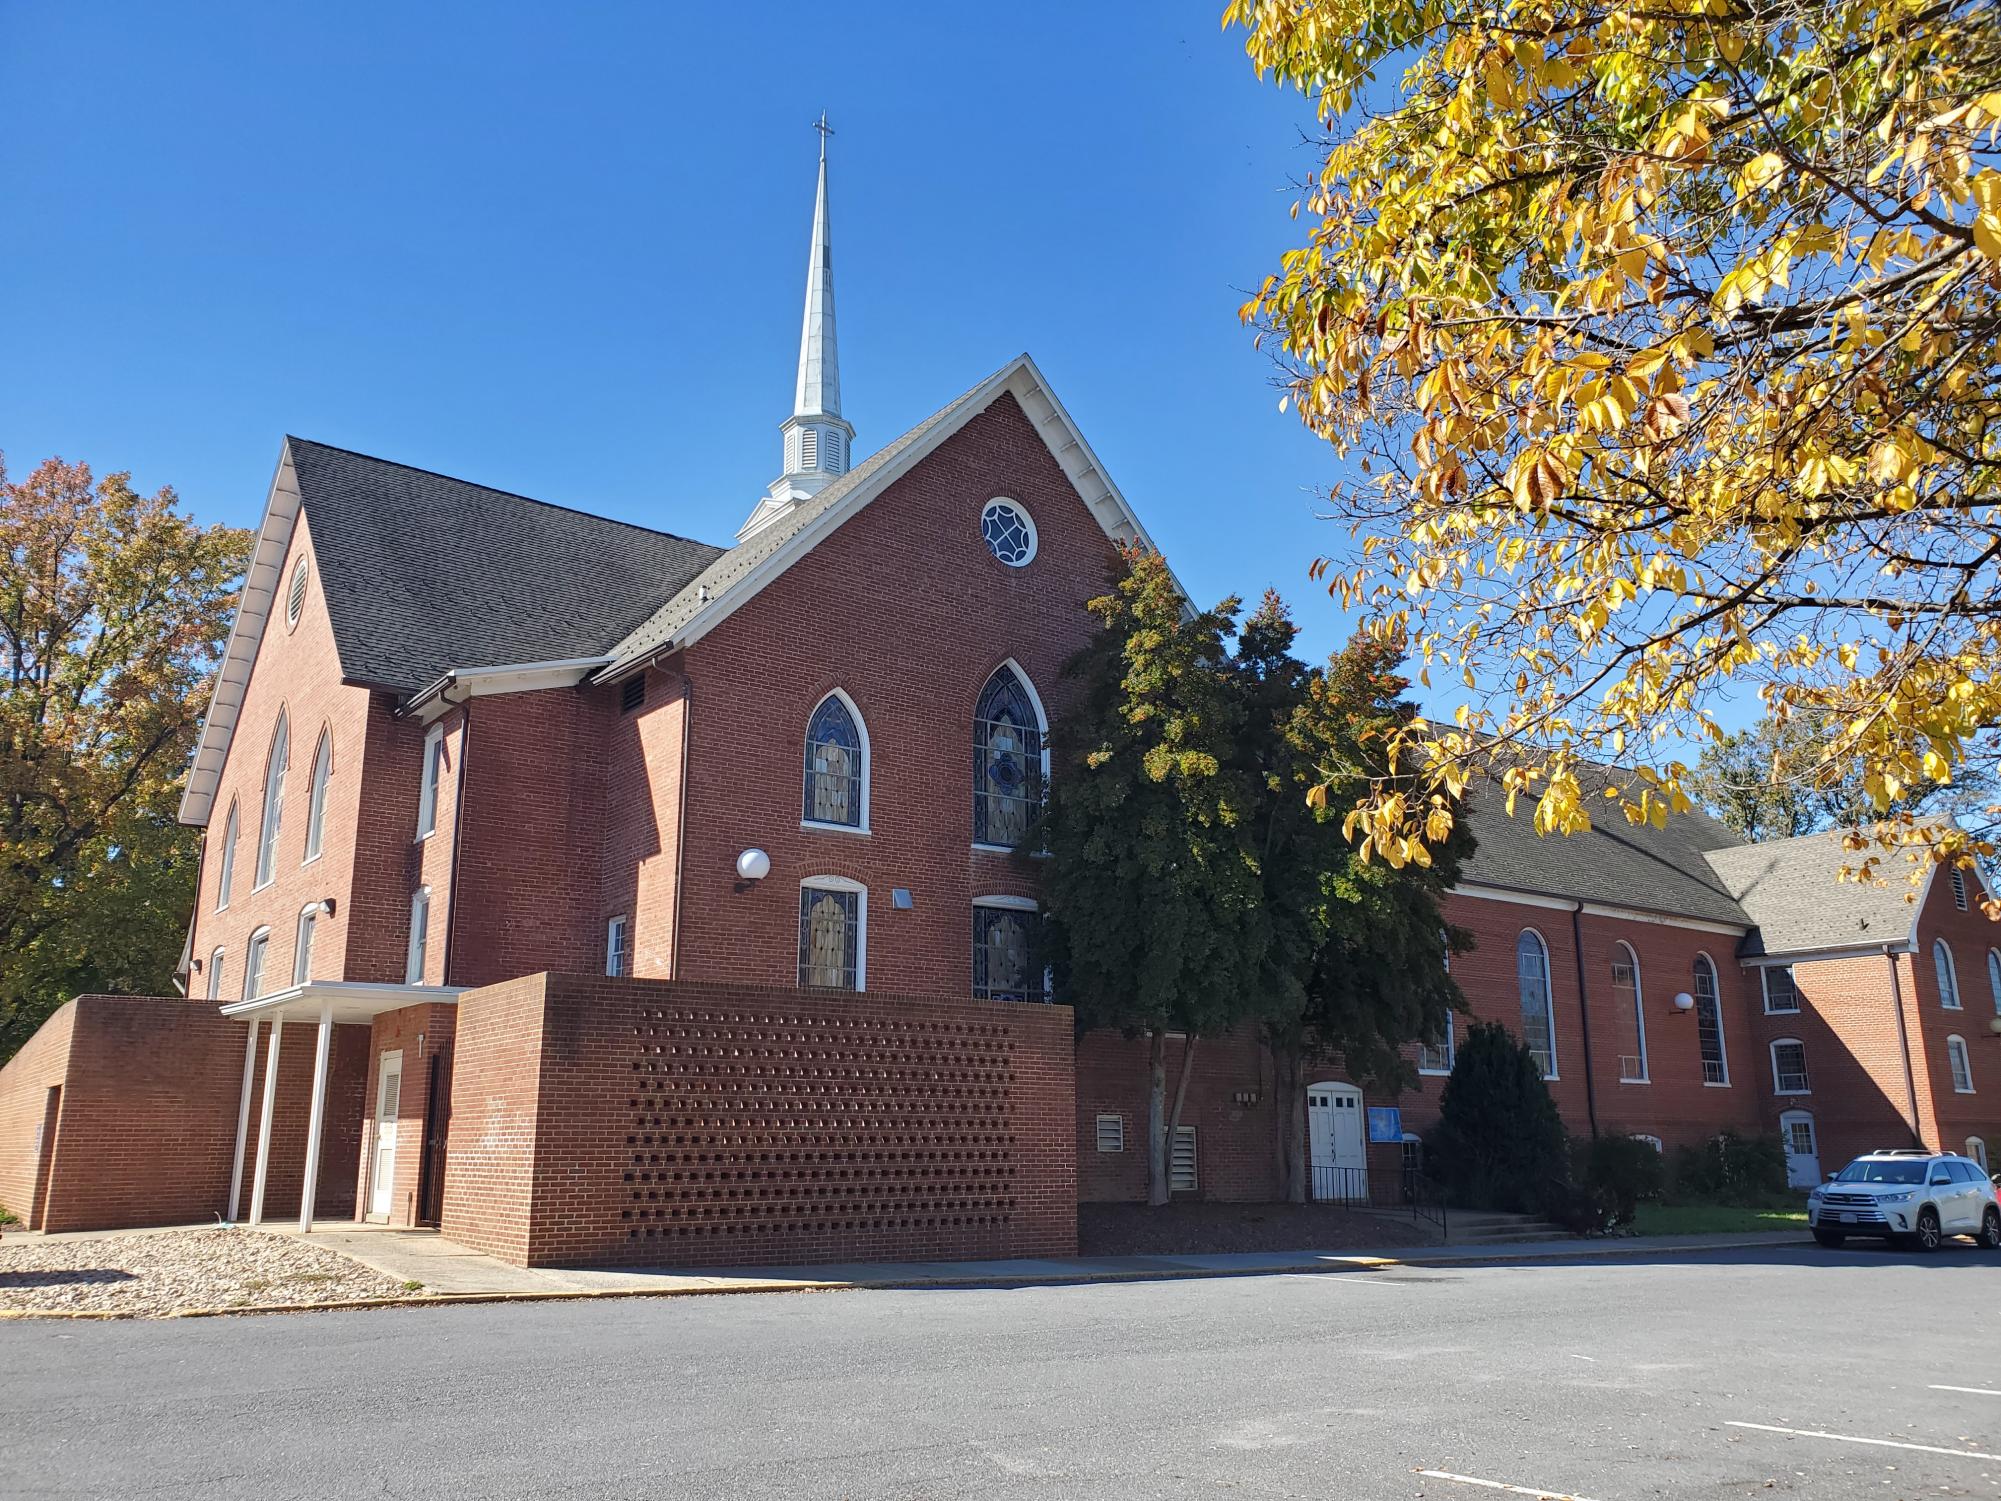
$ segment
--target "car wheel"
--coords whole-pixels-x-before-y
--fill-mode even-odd
[[[1991,1205],[1986,1208],[1981,1229],[1977,1238],[1980,1246],[1988,1250],[2001,1250],[2001,1207]]]
[[[1935,1209],[1927,1207],[1920,1210],[1915,1234],[1912,1240],[1913,1247],[1922,1252],[1929,1253],[1939,1251],[1944,1238],[1940,1219]]]
[[[1816,1229],[1813,1233],[1814,1238],[1820,1246],[1830,1249],[1839,1249],[1845,1245],[1846,1237],[1839,1233]],[[2001,1216],[1997,1216],[1997,1229],[2001,1229]]]

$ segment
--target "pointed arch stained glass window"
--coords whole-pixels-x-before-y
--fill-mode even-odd
[[[817,708],[810,720],[806,740],[802,818],[814,822],[858,827],[862,825],[863,750],[859,730],[852,712],[838,695],[829,695]]]
[[[1023,681],[1011,667],[1003,665],[990,677],[977,704],[974,729],[974,840],[979,843],[1012,848],[1023,839],[1041,807],[1043,749],[1040,722]]]

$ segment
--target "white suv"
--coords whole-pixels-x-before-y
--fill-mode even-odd
[[[1808,1220],[1816,1241],[1824,1247],[1840,1247],[1848,1236],[1880,1237],[1927,1252],[1937,1250],[1947,1235],[1973,1235],[1984,1249],[2001,1249],[2001,1212],[1994,1183],[1977,1163],[1954,1154],[1935,1154],[1914,1148],[1871,1152],[1856,1159],[1808,1195]]]

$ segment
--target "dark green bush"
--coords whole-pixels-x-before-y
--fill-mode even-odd
[[[1668,1190],[1677,1202],[1706,1202],[1757,1207],[1787,1192],[1787,1170],[1783,1144],[1777,1134],[1744,1135],[1728,1129],[1698,1147],[1677,1147],[1670,1164]]]
[[[1546,1211],[1550,1184],[1565,1182],[1568,1164],[1567,1142],[1560,1116],[1532,1053],[1498,1023],[1475,1023],[1461,1047],[1443,1092],[1439,1121],[1426,1136],[1424,1157],[1429,1173],[1441,1183],[1452,1202],[1469,1207],[1517,1212]]]
[[[1629,1135],[1606,1135],[1577,1143],[1573,1150],[1572,1179],[1589,1195],[1597,1222],[1594,1228],[1607,1230],[1631,1224],[1641,1202],[1660,1199],[1665,1189],[1665,1166],[1661,1154],[1650,1143]]]

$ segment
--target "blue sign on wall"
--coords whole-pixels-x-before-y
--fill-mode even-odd
[[[1400,1143],[1403,1138],[1400,1107],[1367,1107],[1369,1141],[1379,1143]]]

